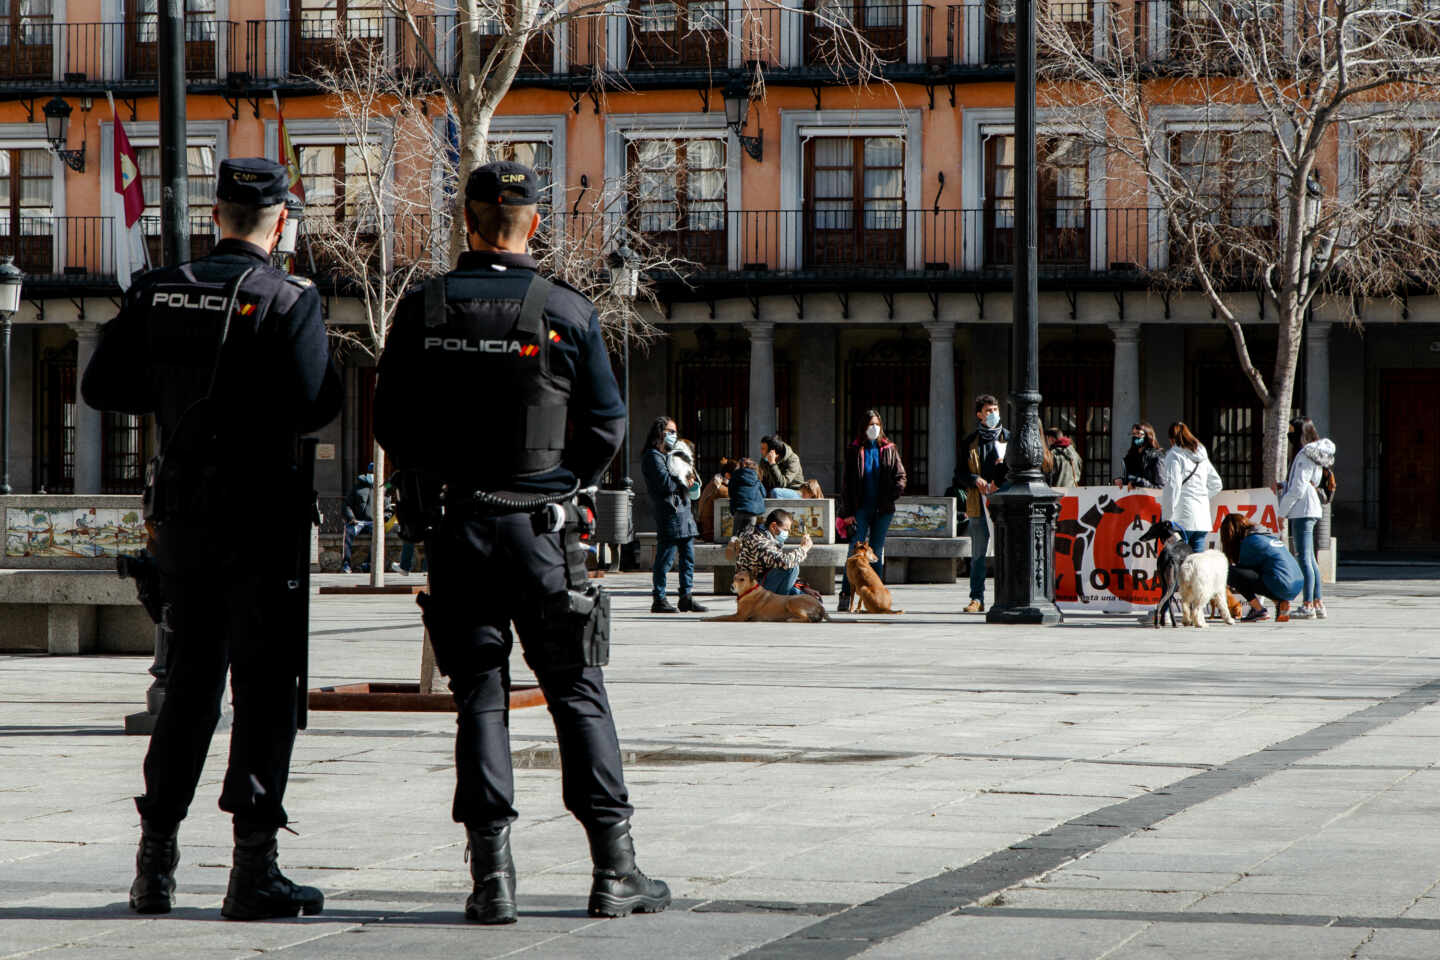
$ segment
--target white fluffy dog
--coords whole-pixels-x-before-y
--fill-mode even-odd
[[[1233,625],[1234,621],[1227,604],[1226,589],[1229,561],[1221,550],[1207,550],[1192,555],[1184,560],[1179,570],[1177,593],[1181,605],[1183,625],[1205,628],[1204,606],[1212,601],[1223,611],[1225,623]]]
[[[692,484],[696,474],[693,451],[684,440],[677,440],[667,457],[667,465],[670,473],[688,486]]]

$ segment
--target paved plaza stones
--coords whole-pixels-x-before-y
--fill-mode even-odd
[[[320,917],[255,924],[223,923],[218,914],[230,860],[229,825],[215,807],[229,734],[218,732],[194,808],[182,828],[177,911],[162,918],[135,917],[124,906],[134,858],[143,739],[121,735],[121,720],[143,700],[148,660],[137,657],[0,657],[0,957],[83,958],[361,957],[830,958],[1416,958],[1440,957],[1440,581],[1348,581],[1332,590],[1330,621],[1155,631],[1122,619],[1076,618],[1056,629],[995,627],[959,614],[961,587],[898,587],[905,616],[829,625],[711,624],[649,614],[646,575],[611,578],[618,621],[609,684],[627,760],[641,866],[672,884],[678,900],[665,914],[601,922],[584,916],[589,867],[583,833],[562,807],[552,728],[543,708],[511,714],[516,761],[520,923],[500,930],[465,924],[464,831],[449,821],[454,718],[443,714],[315,713],[296,750],[287,805],[300,836],[281,835],[281,862],[294,879],[326,890],[326,910]],[[412,679],[419,666],[418,611],[406,597],[320,598],[313,605],[313,684]]]

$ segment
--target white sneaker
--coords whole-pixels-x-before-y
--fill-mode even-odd
[[[1291,619],[1313,619],[1315,615],[1312,609],[1303,606],[1292,611],[1290,614]]]
[[[1322,602],[1317,601],[1313,608],[1313,613],[1316,619],[1327,619],[1327,612]]]
[[[390,572],[399,574],[403,572],[398,562],[391,562],[388,568]]]

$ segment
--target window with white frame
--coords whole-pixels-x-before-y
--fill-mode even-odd
[[[1088,263],[1090,247],[1089,174],[1089,152],[1081,139],[1073,134],[1042,135],[1037,145],[1037,253],[1042,263]],[[982,212],[987,266],[1007,266],[1014,263],[1015,163],[1015,137],[1009,132],[986,135],[984,143],[984,195]]]
[[[1363,189],[1373,194],[1415,197],[1440,197],[1440,133],[1433,129],[1391,129],[1368,130],[1358,138],[1360,165],[1358,170]]]
[[[627,155],[631,194],[630,211],[631,229],[672,256],[707,266],[725,265],[727,258],[727,141],[718,137],[668,138],[637,138],[628,142]]]
[[[191,144],[187,148],[188,203],[191,239],[191,259],[207,255],[215,242],[211,211],[215,200],[214,191],[216,179],[216,151],[213,143]],[[161,189],[160,148],[152,145],[135,147],[146,205],[142,218],[142,226],[152,263],[162,263],[161,240]]]
[[[50,274],[59,272],[55,267],[54,179],[52,158],[48,151],[40,148],[0,149],[0,255],[11,255],[21,269],[30,274]]]
[[[1215,225],[1256,229],[1273,229],[1276,221],[1276,184],[1273,159],[1274,141],[1265,132],[1217,129],[1175,130],[1170,136],[1170,159],[1177,176],[1187,194],[1203,206],[1206,220]]]

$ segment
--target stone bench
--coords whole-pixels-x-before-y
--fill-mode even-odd
[[[822,595],[833,595],[835,591],[836,577],[843,569],[848,550],[845,544],[814,544],[801,567],[799,578]],[[717,595],[731,595],[735,568],[725,555],[726,545],[698,543],[694,548],[696,570],[708,569],[713,571],[713,593]],[[787,551],[798,548],[786,547]]]
[[[151,654],[154,650],[155,627],[138,600],[133,580],[122,580],[113,570],[0,569],[0,649],[9,652],[36,652],[67,655],[93,652]]]

